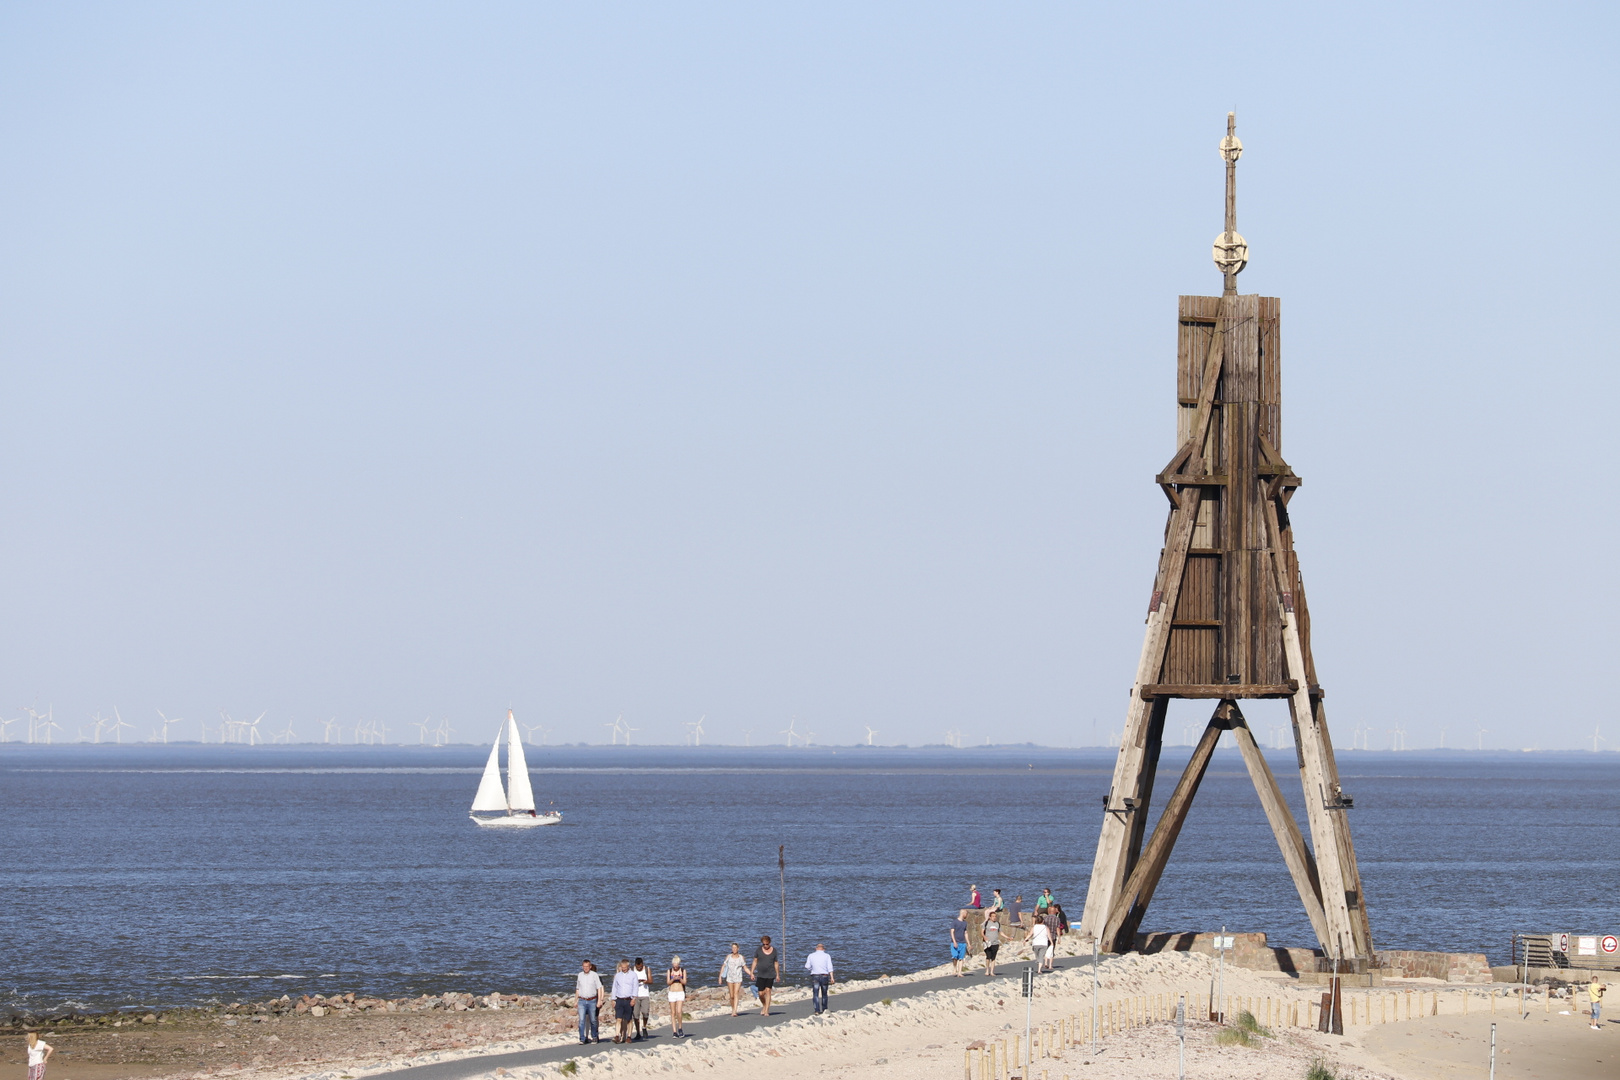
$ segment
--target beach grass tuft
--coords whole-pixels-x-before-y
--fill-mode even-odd
[[[1216,1044],[1220,1046],[1229,1046],[1236,1045],[1251,1047],[1258,1045],[1257,1040],[1244,1028],[1235,1026],[1222,1029],[1215,1037]]]
[[[1305,1075],[1305,1080],[1340,1080],[1323,1059],[1316,1059],[1311,1063]]]
[[[579,1067],[577,1059],[569,1059],[560,1066],[560,1072],[566,1075],[573,1075],[577,1074]]]
[[[1259,1024],[1257,1020],[1249,1010],[1243,1010],[1238,1015],[1235,1022],[1238,1028],[1250,1034],[1266,1038],[1274,1037],[1271,1032]]]

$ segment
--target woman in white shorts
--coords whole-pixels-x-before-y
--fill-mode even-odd
[[[732,943],[730,954],[725,957],[720,968],[718,978],[719,982],[727,988],[733,1017],[738,1016],[740,992],[743,982],[746,965],[746,959],[741,955],[739,943]]]
[[[687,977],[680,955],[674,955],[671,960],[666,976],[673,1034],[675,1038],[684,1038],[683,1021],[683,1007],[686,994]]]

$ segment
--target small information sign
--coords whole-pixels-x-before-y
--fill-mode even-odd
[[[1214,948],[1221,950],[1229,950],[1234,948],[1234,936],[1225,936],[1217,935],[1214,940]]]
[[[1598,947],[1598,940],[1596,936],[1579,936],[1577,939],[1577,955],[1584,956],[1593,956],[1597,955]]]

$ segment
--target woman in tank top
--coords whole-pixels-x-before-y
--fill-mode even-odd
[[[684,1038],[683,1021],[683,1008],[686,995],[687,977],[680,955],[676,955],[671,957],[670,968],[666,973],[673,1037]]]
[[[26,1037],[27,1080],[43,1080],[46,1064],[54,1049],[51,1045],[41,1040],[36,1032],[29,1032]]]

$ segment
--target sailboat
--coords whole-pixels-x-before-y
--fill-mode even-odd
[[[469,814],[472,820],[481,827],[525,828],[560,823],[562,815],[557,812],[537,813],[524,752],[513,712],[509,709],[507,718],[496,736]],[[499,755],[503,738],[507,745],[507,780],[503,788],[499,767]],[[495,813],[499,816],[480,817],[479,813]]]

